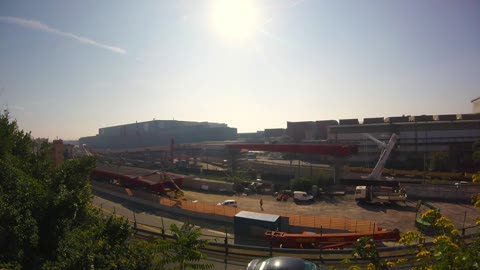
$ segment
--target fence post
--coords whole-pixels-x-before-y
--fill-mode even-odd
[[[465,211],[464,216],[462,231],[462,237],[466,236],[465,235],[465,225],[467,213],[467,211]]]
[[[225,237],[224,241],[225,247],[225,256],[228,256],[229,255],[228,242],[228,235],[226,231],[225,233]]]
[[[164,225],[163,216],[161,216],[162,227],[161,232],[162,230],[162,237],[165,241],[166,236],[165,238],[165,232]]]
[[[132,210],[134,221],[134,228],[137,228],[137,224],[135,212],[133,211]]]
[[[355,220],[355,232],[357,232],[357,226],[358,220]]]
[[[375,223],[373,223],[372,237],[372,241],[374,239],[375,225]]]
[[[270,257],[272,257],[273,253],[273,249],[272,251],[273,247],[272,238],[270,240],[270,245],[269,249]]]

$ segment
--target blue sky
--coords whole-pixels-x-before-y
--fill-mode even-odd
[[[219,1],[174,0],[166,1],[96,0],[74,1],[15,1],[1,0],[0,5],[0,106],[8,109],[23,129],[32,131],[33,136],[70,139],[97,134],[100,127],[154,119],[166,119],[223,122],[243,132],[286,126],[286,121],[297,121],[427,114],[471,113],[470,100],[480,95],[480,1],[414,0],[385,1],[337,0],[326,1],[316,0],[294,1],[282,0],[248,1],[248,15],[243,9],[231,14],[219,7]],[[234,35],[238,27],[244,30],[241,35]]]

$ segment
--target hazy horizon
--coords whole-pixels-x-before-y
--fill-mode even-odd
[[[272,128],[286,128],[286,121],[300,121],[416,115],[472,113],[471,100],[480,96],[480,1],[451,1],[445,0],[409,1],[277,1],[273,0],[255,1],[199,1],[181,0],[136,2],[132,1],[11,1],[0,1],[0,105],[2,109],[8,108],[12,117],[17,119],[21,128],[31,132],[34,137],[73,139],[98,134],[98,128],[152,120],[204,121],[225,123],[243,133]]]

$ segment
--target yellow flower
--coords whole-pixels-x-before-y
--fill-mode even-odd
[[[374,264],[373,263],[369,263],[367,266],[367,270],[375,270],[376,268]]]
[[[415,231],[408,231],[400,238],[399,243],[406,245],[409,245],[415,242],[416,242],[420,243],[424,241],[425,238],[419,233]]]
[[[401,258],[397,260],[396,263],[397,264],[402,264],[407,262],[408,260],[404,258]]]
[[[447,236],[444,235],[436,237],[433,241],[434,244],[437,244],[445,242],[451,242],[451,239]]]
[[[393,268],[395,265],[395,263],[390,261],[386,263],[387,266],[391,268]]]
[[[430,256],[430,251],[427,250],[423,250],[416,254],[416,260],[420,262],[421,261],[428,259]]]

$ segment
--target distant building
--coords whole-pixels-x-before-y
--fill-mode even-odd
[[[301,142],[307,140],[326,140],[328,136],[328,127],[338,125],[338,122],[335,120],[323,120],[321,121],[315,121],[293,122],[287,122],[287,128],[285,134],[289,137],[291,141],[296,142]]]
[[[267,142],[283,142],[285,138],[285,129],[281,128],[274,128],[272,129],[265,129],[264,132],[264,141]]]
[[[237,135],[237,139],[243,141],[250,142],[263,143],[264,141],[264,131],[256,131],[258,132],[239,133]]]
[[[480,113],[480,97],[478,97],[476,98],[471,101],[473,108],[473,113],[477,114]]]
[[[154,121],[140,122],[103,128],[99,128],[99,134],[95,136],[85,137],[79,139],[80,145],[85,144],[90,148],[109,149],[124,149],[141,147],[158,146],[168,145],[172,138],[178,143],[187,143],[207,141],[214,141],[235,140],[237,136],[237,132],[236,128],[232,128],[223,123],[200,122],[169,120],[152,120]]]
[[[62,140],[53,140],[53,143],[51,151],[52,158],[55,166],[58,167],[64,164],[64,145]]]
[[[365,132],[382,141],[387,142],[393,132],[399,136],[396,149],[393,155],[396,160],[400,161],[404,161],[413,154],[427,159],[431,156],[432,152],[441,151],[446,151],[454,155],[454,160],[461,163],[471,154],[472,144],[480,138],[480,118],[470,114],[463,115],[452,115],[396,117],[385,118],[383,123],[374,123],[370,124],[363,122],[363,124],[330,126],[328,134],[328,141],[333,143],[344,144],[356,144],[360,146],[358,155],[352,156],[350,161],[361,164],[362,162],[372,165],[378,158],[380,153],[377,145],[373,142],[364,136]]]

